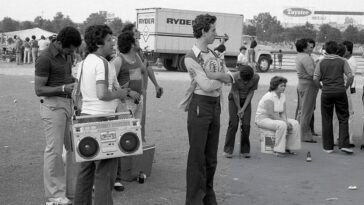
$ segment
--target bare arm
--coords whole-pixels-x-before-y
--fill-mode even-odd
[[[118,76],[120,71],[120,69],[122,62],[121,58],[118,56],[114,58],[112,62],[114,65],[116,73],[116,76]]]
[[[96,85],[96,93],[99,100],[106,101],[110,101],[116,99],[121,99],[125,98],[130,90],[129,88],[121,88],[119,87],[112,91],[109,91],[107,85],[104,83],[99,83],[99,81]]]
[[[46,86],[46,84],[48,81],[48,77],[44,77],[36,76],[35,74],[35,81],[34,86],[36,95],[39,96],[54,96],[62,94],[71,94],[74,86],[74,83],[62,85],[63,86],[58,86],[54,87]],[[63,91],[64,89],[64,93]]]

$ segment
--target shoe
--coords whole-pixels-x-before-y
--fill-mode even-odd
[[[56,198],[51,198],[50,197],[49,202],[53,203],[53,205],[68,205],[72,204],[72,201],[65,197],[60,197]]]
[[[226,157],[224,158],[232,158],[233,156],[233,155],[225,152],[222,154]]]
[[[286,149],[286,153],[292,155],[296,155],[297,153],[292,151],[288,149]]]
[[[115,190],[121,192],[125,190],[125,187],[124,186],[121,182],[117,181],[116,183],[115,181],[114,188]]]
[[[320,135],[314,132],[312,132],[312,135],[314,136],[318,136]]]
[[[282,158],[287,156],[287,153],[278,152],[274,152],[274,154],[278,157],[282,157]]]
[[[240,153],[239,156],[241,158],[248,158],[246,159],[251,158],[250,154],[248,153]]]
[[[340,148],[341,151],[346,153],[347,154],[353,154],[354,152],[352,149],[348,148]]]
[[[329,150],[323,149],[324,152],[329,153],[329,154],[334,152],[334,150]]]
[[[312,139],[310,140],[304,140],[304,142],[309,143],[317,143],[317,141]]]
[[[354,148],[355,146],[355,144],[350,143],[350,148]]]

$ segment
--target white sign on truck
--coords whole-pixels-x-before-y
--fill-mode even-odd
[[[225,58],[227,65],[230,61],[236,64],[236,58],[239,53],[239,49],[243,42],[242,38],[243,32],[243,15],[237,14],[217,13],[213,12],[199,11],[184,10],[161,8],[144,8],[142,9],[137,9],[137,28],[141,33],[140,47],[145,50],[154,52],[155,55],[163,60],[164,66],[167,70],[176,70],[185,71],[184,60],[184,56],[192,47],[196,40],[193,35],[192,24],[197,15],[208,13],[217,17],[217,21],[216,23],[218,36],[214,43],[210,48],[213,49],[219,45],[219,39],[223,38],[225,33],[229,35],[229,40],[225,43],[226,49]]]

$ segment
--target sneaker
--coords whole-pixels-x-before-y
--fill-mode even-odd
[[[222,154],[227,158],[232,158],[233,155],[225,152]]]
[[[114,188],[115,190],[120,192],[125,190],[125,188],[121,182],[117,181],[116,183],[115,181]]]
[[[323,149],[324,152],[329,153],[329,154],[334,152],[334,150],[329,150]]]
[[[59,197],[57,198],[50,198],[48,203],[47,201],[47,204],[58,205],[68,205],[72,204],[72,201],[65,197]]]
[[[339,149],[343,152],[345,152],[347,154],[353,154],[354,152],[352,149],[348,148],[343,148]]]
[[[251,158],[250,154],[248,153],[240,153],[239,156],[241,158],[248,158],[246,159]]]

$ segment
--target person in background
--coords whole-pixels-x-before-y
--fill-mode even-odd
[[[112,39],[112,30],[106,25],[94,25],[88,27],[85,32],[85,41],[87,46],[88,54],[83,63],[79,68],[78,77],[81,81],[80,88],[82,95],[82,110],[81,115],[99,115],[112,114],[116,112],[117,105],[120,103],[120,99],[124,99],[128,94],[130,90],[126,88],[122,89],[118,84],[113,64],[107,61],[106,57],[113,54],[114,41]],[[74,205],[113,205],[112,190],[115,180],[117,163],[118,158],[110,158],[101,160],[81,162],[79,166],[77,178]],[[104,116],[97,118],[90,118],[90,122],[94,121],[107,120]],[[94,198],[93,195],[93,184],[94,186]],[[79,43],[81,46],[81,37]]]
[[[72,56],[73,52],[81,43],[81,36],[77,29],[70,27],[65,27],[60,32],[54,42],[50,44],[48,48],[44,50],[36,60],[35,65],[35,79],[34,83],[36,96],[41,96],[40,113],[44,129],[46,146],[44,153],[44,182],[45,196],[49,202],[62,205],[71,203],[70,199],[73,195],[73,177],[76,174],[69,170],[74,170],[75,165],[72,159],[69,126],[71,124],[72,110],[72,105],[71,94],[73,90],[75,80],[72,74]],[[67,159],[65,164],[62,159],[63,145],[67,151]]]
[[[298,103],[296,113],[296,120],[300,122],[300,133],[301,137],[304,142],[312,143],[316,143],[317,141],[313,139],[313,135],[311,130],[310,125],[316,102],[316,98],[318,91],[318,89],[313,81],[313,75],[315,68],[315,64],[310,54],[312,52],[314,45],[310,43],[308,39],[303,38],[296,41],[296,48],[298,53],[296,57],[296,69],[298,77],[298,87],[297,85]]]
[[[252,37],[252,39],[248,52],[248,62],[251,63],[255,63],[255,48],[257,45],[257,40],[256,42],[255,37]]]
[[[21,38],[15,35],[14,37],[15,41],[15,45],[16,59],[16,64],[19,65],[20,65],[22,60],[21,58],[21,54],[22,40],[20,39]]]
[[[353,78],[350,67],[346,60],[336,55],[338,48],[338,44],[334,41],[325,42],[325,47],[327,54],[322,60],[317,63],[315,70],[313,79],[317,87],[322,89],[321,96],[322,135],[323,147],[325,152],[332,154],[334,145],[333,128],[333,109],[335,108],[339,123],[339,139],[338,146],[341,151],[351,155],[354,151],[350,148],[348,118],[349,120],[348,100],[346,91],[351,85],[353,81]],[[347,79],[345,84],[344,73]],[[322,85],[319,83],[322,82]]]
[[[36,36],[34,35],[33,34],[31,38],[32,38],[30,45],[31,43],[31,48],[32,60],[34,64],[35,62],[35,61],[38,56],[38,50],[39,46],[38,44],[38,40],[36,40]]]
[[[41,37],[39,41],[38,42],[39,47],[38,50],[38,56],[46,49],[48,48],[50,42],[42,35],[41,36]]]
[[[226,34],[223,35],[225,36],[221,38],[220,41],[219,45],[215,48],[214,49],[215,52],[224,63],[225,63],[225,59],[224,58],[226,50],[226,46],[225,45],[226,41],[230,40],[229,39],[229,36]]]
[[[240,52],[237,59],[237,63],[238,67],[240,65],[248,65],[248,61],[247,52],[246,53],[247,49],[245,46],[241,46],[239,50],[240,50]]]
[[[251,101],[254,95],[254,91],[258,88],[259,76],[258,74],[255,74],[253,68],[247,65],[239,65],[239,71],[233,74],[234,80],[235,82],[231,85],[231,90],[228,97],[229,103],[229,125],[227,131],[225,140],[224,153],[225,157],[230,158],[232,157],[233,149],[234,151],[235,138],[239,123],[241,120],[241,127],[240,150],[239,157],[250,158],[250,143],[249,139],[250,133],[251,109]]]
[[[279,50],[278,54],[277,55],[279,69],[282,69],[282,63],[283,57],[282,50]]]
[[[31,55],[31,50],[30,39],[27,37],[26,36],[24,43],[23,42],[24,50],[24,56],[23,60],[24,64],[26,63],[30,64],[31,63],[30,59]]]
[[[261,99],[258,104],[255,118],[255,122],[258,127],[275,131],[275,144],[273,150],[278,157],[283,157],[290,154],[296,154],[291,150],[297,150],[301,148],[301,141],[300,137],[299,124],[297,120],[291,119],[287,117],[286,108],[286,97],[284,94],[285,88],[286,90],[287,79],[283,77],[279,76],[274,76],[270,82],[270,86],[268,92]]]
[[[342,57],[346,58],[351,70],[354,79],[353,80],[353,84],[355,88],[355,76],[357,65],[355,58],[352,56],[353,48],[353,43],[350,41],[345,41],[341,43],[343,44],[339,44],[339,48],[337,54],[338,55]],[[355,147],[353,140],[353,132],[354,134],[353,128],[354,130],[353,123],[354,113],[352,99],[351,95],[355,93],[350,92],[352,87],[349,87],[346,91],[347,96],[348,100],[349,118],[348,122],[349,126],[349,135],[350,147]],[[334,132],[334,138],[337,145],[337,143],[339,136],[339,124],[337,116],[336,116],[334,112],[333,122]]]

